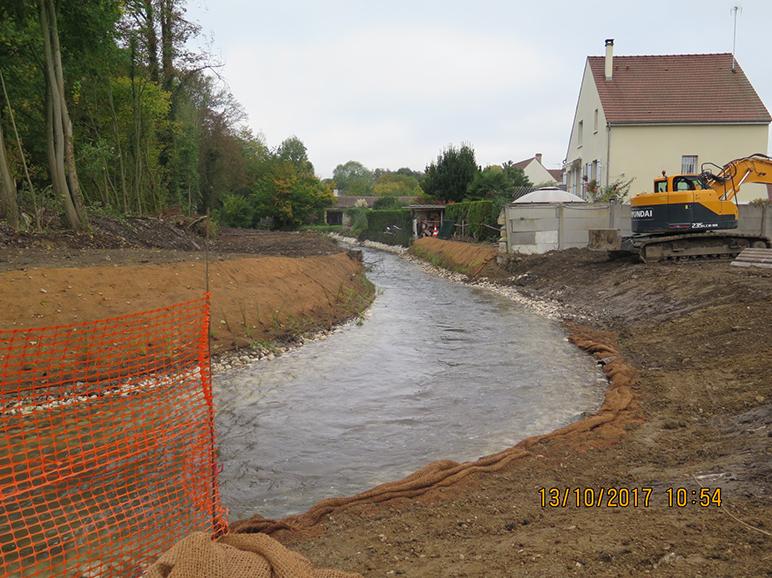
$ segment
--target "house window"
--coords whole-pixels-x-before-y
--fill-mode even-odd
[[[683,155],[682,158],[682,163],[681,174],[697,174],[698,172],[697,168],[698,158],[696,155]]]
[[[582,146],[583,144],[583,121],[579,121],[577,129],[577,142],[578,146]]]
[[[596,133],[598,132],[599,120],[599,113],[598,109],[595,109],[594,114],[594,132]]]

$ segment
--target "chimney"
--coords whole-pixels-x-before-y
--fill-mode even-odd
[[[542,153],[536,153],[535,156],[536,159],[541,165],[542,161]]]
[[[606,48],[605,65],[605,77],[606,81],[611,81],[613,76],[613,53],[614,39],[606,39],[605,44]]]

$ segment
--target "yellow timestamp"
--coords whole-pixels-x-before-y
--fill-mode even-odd
[[[721,488],[716,488],[712,489],[704,487],[690,490],[685,488],[680,487],[678,488],[668,488],[665,493],[667,494],[669,507],[684,507],[691,505],[705,507],[714,506],[721,507],[722,498],[721,497]]]
[[[582,507],[591,508],[605,507],[609,508],[648,507],[652,506],[653,488],[648,487],[632,488],[601,487],[597,488],[542,488],[538,490],[542,507]],[[675,488],[667,488],[664,493],[667,499],[667,507],[685,507],[690,505],[704,507],[722,507],[721,488],[707,488],[703,487],[699,489]]]
[[[543,488],[539,489],[542,507],[623,507],[649,507],[649,502],[653,489],[645,487],[639,488],[602,488]]]

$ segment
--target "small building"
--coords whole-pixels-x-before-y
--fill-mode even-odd
[[[568,192],[585,198],[586,189],[593,184],[603,187],[633,179],[629,193],[651,192],[653,180],[664,170],[671,174],[693,174],[701,172],[701,164],[707,162],[722,166],[731,160],[767,150],[769,141],[769,126],[772,118],[731,53],[651,56],[615,56],[613,39],[606,40],[606,55],[587,58],[564,167]],[[740,193],[740,203],[768,196],[763,185],[745,185]]]
[[[438,236],[444,220],[445,204],[415,204],[407,207],[411,211],[413,224],[413,235],[417,238],[432,236]],[[437,234],[435,235],[435,228]]]

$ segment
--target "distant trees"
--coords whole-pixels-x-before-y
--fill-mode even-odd
[[[307,176],[314,173],[301,140],[291,136],[274,152],[244,127],[246,116],[240,104],[208,71],[215,67],[208,54],[188,51],[186,42],[200,31],[198,25],[185,20],[185,0],[5,0],[0,3],[0,78],[7,89],[0,92],[0,217],[16,228],[34,219],[38,227],[56,223],[62,215],[75,231],[89,227],[86,209],[138,214],[153,213],[171,207],[191,213],[214,209],[230,215],[237,211],[236,197],[249,198],[277,157],[294,165],[302,159]]]
[[[218,213],[221,221],[226,225],[245,228],[258,226],[262,219],[268,220],[274,229],[293,229],[305,224],[312,224],[322,219],[325,208],[331,207],[335,201],[330,184],[322,183],[313,171],[313,166],[307,156],[306,147],[299,138],[292,136],[285,140],[273,151],[268,150],[260,140],[253,141],[245,152],[247,156],[247,184],[237,192],[226,194]]]
[[[266,163],[267,169],[254,186],[252,197],[255,219],[270,218],[274,228],[280,229],[295,228],[305,223],[313,223],[322,218],[324,209],[332,206],[335,201],[332,191],[331,185],[322,183],[313,173],[313,167],[307,157],[306,148],[300,140],[293,136],[284,141]]]
[[[419,182],[415,177],[404,174],[392,173],[385,173],[378,179],[373,188],[373,192],[379,196],[411,196],[415,197],[419,196],[422,192]]]
[[[372,172],[361,163],[357,161],[350,160],[346,163],[337,165],[333,172],[333,180],[336,187],[342,195],[355,196],[367,196],[373,194],[374,177]]]
[[[468,143],[464,143],[458,148],[450,145],[438,155],[436,162],[430,163],[426,168],[425,177],[421,186],[427,194],[440,200],[458,202],[463,200],[467,195],[468,187],[473,181],[478,171],[473,148]]]

